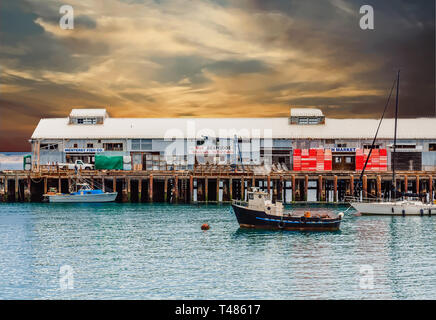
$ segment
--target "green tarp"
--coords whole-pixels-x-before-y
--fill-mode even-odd
[[[96,155],[95,158],[95,167],[98,171],[100,169],[113,170],[123,170],[123,156],[110,156]]]

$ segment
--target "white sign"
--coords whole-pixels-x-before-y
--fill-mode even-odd
[[[97,153],[104,152],[104,148],[66,148],[65,147],[64,152],[69,153]]]
[[[189,150],[189,154],[214,155],[223,155],[234,154],[233,147],[231,146],[224,146],[208,145],[206,146],[199,146],[191,147]]]
[[[334,152],[356,152],[356,148],[331,148],[331,151]]]

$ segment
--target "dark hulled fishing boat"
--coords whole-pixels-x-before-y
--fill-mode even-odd
[[[248,201],[241,201],[233,200],[232,207],[241,228],[253,228],[279,230],[297,230],[320,231],[335,231],[339,230],[340,224],[343,216],[343,212],[336,215],[329,212],[323,212],[313,213],[308,211],[302,212],[297,212],[285,211],[281,202],[272,203],[267,193],[259,191],[254,188],[248,192]]]

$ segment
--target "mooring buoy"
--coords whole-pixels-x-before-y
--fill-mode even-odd
[[[209,224],[205,223],[201,226],[202,231],[203,230],[209,230],[210,228]]]

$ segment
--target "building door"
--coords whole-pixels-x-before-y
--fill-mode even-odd
[[[333,152],[332,155],[332,170],[343,171],[354,171],[355,169],[355,153],[349,152],[351,153],[337,153]]]

